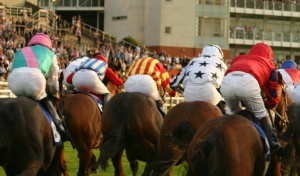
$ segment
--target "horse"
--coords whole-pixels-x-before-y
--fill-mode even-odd
[[[288,138],[290,139],[285,139],[284,142],[280,139],[284,136],[279,136],[280,141],[284,144],[284,152],[281,158],[282,165],[281,168],[281,174],[284,175],[297,175],[300,171],[299,163],[300,151],[300,120],[299,116],[300,112],[300,104],[294,104],[290,106],[289,106],[287,110],[287,114],[289,118],[288,134],[290,134],[290,136],[284,138]]]
[[[192,140],[188,149],[187,159],[189,164],[188,175],[229,175],[233,176],[238,175],[276,175],[280,174],[280,165],[279,156],[276,154],[272,154],[267,158],[271,162],[265,162],[265,154],[264,143],[258,132],[248,117],[252,115],[242,112],[237,112],[239,113],[220,118],[209,120],[203,123],[197,131]],[[278,133],[280,134],[286,130],[288,122],[288,118],[286,113],[286,109],[288,105],[287,100],[288,98],[281,75],[279,73],[278,78],[278,91],[279,103],[273,108],[276,115],[273,121]]]
[[[92,95],[82,92],[75,92],[71,93],[67,93],[63,95],[65,97],[61,103],[63,116],[64,116],[64,121],[67,128],[71,137],[71,142],[73,146],[78,152],[79,164],[78,176],[87,176],[92,172],[96,172],[96,157],[93,153],[92,150],[100,147],[102,136],[101,130],[102,118],[102,113],[100,110],[98,105]],[[112,97],[116,94],[121,92],[123,90],[106,79],[104,79],[103,82],[108,89]]]
[[[264,150],[264,146],[259,135],[259,134],[251,122],[247,119],[240,115],[233,114],[219,118],[212,119],[205,122],[200,126],[190,143],[187,154],[187,158],[189,167],[188,172],[188,176],[206,176],[210,175],[223,176],[242,176],[251,175],[260,176],[264,175],[266,168]]]
[[[1,112],[0,121],[0,164],[3,168],[7,176],[8,175],[22,175],[26,176],[45,175],[57,175],[61,173],[60,169],[64,168],[63,175],[67,176],[66,166],[62,167],[60,162],[62,154],[62,145],[55,145],[51,128],[49,123],[45,116],[40,104],[32,99],[20,96],[16,98],[10,98],[0,99],[0,114]]]
[[[125,175],[123,170],[122,161],[122,155],[124,151],[126,151],[126,155],[130,165],[133,175],[136,176],[138,168],[138,160],[146,163],[145,169],[147,168],[149,163],[157,153],[157,145],[163,121],[163,118],[156,105],[155,100],[146,95],[138,92],[123,92],[113,97],[108,103],[104,110],[102,121],[103,142],[100,148],[100,157],[97,162],[100,167],[105,170],[108,165],[108,159],[111,158],[115,171],[115,175]],[[161,97],[165,93],[163,87],[158,87]]]
[[[152,161],[149,168],[149,172],[153,175],[169,175],[173,166],[181,164],[186,158],[186,154],[189,144],[200,125],[207,120],[223,116],[223,114],[220,109],[216,106],[210,103],[203,101],[196,101],[194,102],[182,102],[173,107],[168,113],[164,119],[162,129],[160,135],[158,147],[158,154]],[[153,173],[150,172],[153,171]]]

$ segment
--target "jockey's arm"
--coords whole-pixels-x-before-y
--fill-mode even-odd
[[[167,93],[172,97],[173,97],[177,96],[177,92],[174,90],[169,86],[169,85],[165,88]]]
[[[115,85],[119,87],[124,85],[124,84],[123,80],[116,75],[111,68],[108,67],[105,74],[105,77],[111,82]]]
[[[268,85],[265,89],[264,87],[265,100],[264,98],[265,103],[268,108],[272,108],[276,106],[277,105],[279,101],[278,96],[278,82],[277,71],[274,69],[273,69],[270,75],[270,79],[269,80]]]
[[[186,72],[185,68],[182,68],[178,74],[173,78],[171,80],[170,84],[169,84],[172,89],[179,92],[180,93],[181,93],[185,90],[182,90],[182,86],[180,86],[182,83],[185,77],[185,70]]]
[[[47,76],[47,85],[49,88],[50,92],[52,95],[56,95],[59,91],[59,84],[58,80],[59,74],[59,67],[57,62],[57,58],[56,55],[54,55],[53,62],[51,66],[50,70]]]
[[[75,71],[74,71],[70,74],[69,75],[66,80],[67,83],[72,84],[72,80],[75,73]]]

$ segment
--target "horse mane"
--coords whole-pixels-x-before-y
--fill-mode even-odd
[[[197,144],[193,153],[192,162],[195,163],[200,164],[198,165],[202,167],[195,167],[194,174],[196,176],[203,176],[212,175],[217,176],[218,173],[223,173],[224,169],[224,165],[220,162],[225,160],[222,158],[223,154],[223,150],[220,146],[224,146],[223,141],[221,137],[222,136],[220,131],[216,130],[215,131],[206,137],[203,142]],[[190,171],[188,175],[189,175],[191,176],[191,175]]]

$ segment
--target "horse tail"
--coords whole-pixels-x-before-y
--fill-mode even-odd
[[[124,118],[120,118],[122,117],[120,114],[119,118],[115,119],[115,121],[111,121],[110,123],[113,123],[117,125],[113,125],[109,130],[110,131],[105,132],[105,135],[103,135],[103,142],[100,148],[100,156],[97,162],[99,168],[100,165],[103,170],[104,170],[107,168],[108,164],[108,159],[114,156],[119,152],[125,148],[125,130],[124,125],[125,127],[125,122]]]
[[[183,161],[185,155],[188,148],[188,146],[195,132],[190,122],[188,121],[184,121],[179,124],[173,131],[170,135],[170,141],[172,141],[170,145],[168,145],[168,150],[165,151],[153,159],[150,165],[150,169],[148,170],[152,170],[154,173],[158,173],[161,175],[168,175],[168,174],[173,166],[179,164]]]
[[[223,149],[222,149],[224,142],[223,144],[222,135],[217,130],[209,135],[200,143],[198,143],[194,149],[193,154],[191,161],[193,166],[193,172],[190,167],[187,175],[192,176],[192,175],[199,176],[213,175],[217,176],[221,173],[224,173],[224,168],[222,163],[221,163],[224,159],[222,153]]]

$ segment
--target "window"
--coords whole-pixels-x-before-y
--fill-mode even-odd
[[[114,21],[121,20],[126,20],[127,18],[127,16],[119,16],[115,17],[112,17],[113,22]]]
[[[222,31],[221,33],[220,29],[224,28],[224,23],[223,25],[222,19],[218,18],[209,17],[205,16],[206,17],[199,17],[197,22],[198,26],[197,35],[199,36],[203,35],[201,36],[222,36]]]
[[[171,27],[165,27],[165,33],[167,34],[171,34]]]

